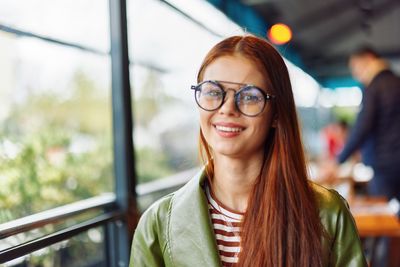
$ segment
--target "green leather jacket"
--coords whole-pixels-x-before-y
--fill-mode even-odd
[[[214,234],[209,214],[207,201],[202,186],[205,180],[205,174],[201,172],[193,178],[183,187],[177,191],[162,198],[153,204],[142,216],[135,231],[131,252],[130,267],[160,266],[191,267],[220,267],[221,265]],[[313,185],[319,203],[320,215],[322,222],[331,238],[323,240],[324,254],[324,266],[347,267],[362,267],[367,266],[358,234],[352,217],[347,207],[346,203],[336,191],[326,189],[317,185]]]

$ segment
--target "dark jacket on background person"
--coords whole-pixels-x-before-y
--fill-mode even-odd
[[[220,267],[221,263],[212,224],[209,213],[208,203],[203,188],[206,176],[203,170],[179,190],[162,198],[155,203],[143,214],[135,231],[131,252],[130,267],[156,266],[197,267]],[[361,244],[353,219],[344,200],[336,191],[326,189],[313,183],[313,189],[315,193],[319,208],[319,215],[328,237],[322,237],[323,253],[323,266],[330,267],[367,267]]]
[[[347,142],[342,151],[338,156],[338,160],[341,164],[352,154],[358,149],[362,148],[362,153],[363,161],[374,169],[376,178],[391,180],[400,185],[400,78],[396,76],[389,70],[383,70],[375,76],[371,82],[364,90],[362,107],[358,115]]]

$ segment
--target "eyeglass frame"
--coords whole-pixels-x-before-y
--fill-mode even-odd
[[[235,106],[238,111],[242,114],[249,117],[255,117],[262,113],[265,108],[267,102],[276,98],[276,96],[271,94],[266,93],[264,90],[258,87],[251,84],[246,84],[234,82],[214,80],[207,80],[195,85],[191,85],[191,90],[195,90],[194,94],[195,100],[198,106],[202,109],[206,111],[213,111],[217,110],[222,107],[225,102],[225,98],[228,90],[232,90],[236,93],[234,93]],[[242,91],[249,88],[249,87],[254,88],[260,91],[264,98],[264,104],[261,110],[257,114],[253,115],[249,115],[242,112],[238,106],[238,103],[237,98]],[[213,109],[206,109],[201,106],[198,101],[196,95],[197,91],[199,91],[202,84],[209,82],[215,85],[222,90],[222,100],[219,106]],[[235,89],[231,88],[224,89],[221,83],[224,83],[236,85],[241,85],[242,87],[241,86],[237,92]]]

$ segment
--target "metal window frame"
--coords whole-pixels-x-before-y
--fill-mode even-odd
[[[92,228],[104,225],[106,238],[105,242],[106,248],[107,266],[114,267],[128,266],[129,262],[131,238],[138,219],[138,213],[136,203],[135,182],[135,167],[132,135],[133,131],[129,74],[129,63],[127,29],[126,0],[109,0],[111,49],[112,98],[114,170],[115,176],[115,195],[106,197],[102,196],[78,202],[29,216],[0,225],[0,239],[37,228],[43,227],[44,225],[58,222],[94,209],[101,209],[104,213],[94,218],[43,237],[0,251],[0,263],[3,263],[77,235]],[[0,30],[43,40],[99,54],[104,54],[99,51],[78,45],[65,42],[5,27],[3,24]]]
[[[19,29],[13,26],[10,26],[3,24],[0,23],[0,31],[2,31],[17,35],[18,36],[35,38],[40,40],[58,45],[60,45],[77,49],[87,52],[94,53],[94,54],[107,56],[110,54],[107,52],[105,52],[95,48],[71,42],[61,40],[56,38],[52,38],[50,37]]]
[[[109,0],[111,45],[112,73],[112,87],[114,146],[114,157],[116,200],[117,205],[122,211],[124,215],[123,219],[107,226],[107,240],[106,240],[108,260],[108,266],[113,267],[121,267],[129,265],[130,250],[133,233],[139,217],[136,201],[135,182],[136,178],[133,139],[133,127],[129,64],[127,21],[127,13],[126,0]]]
[[[29,216],[6,223],[0,225],[0,239],[35,229],[40,228],[48,224],[53,224],[58,222],[87,212],[93,210],[103,210],[112,209],[112,211],[107,212],[83,222],[33,240],[0,251],[0,264],[23,256],[56,243],[70,238],[93,228],[103,225],[108,225],[112,222],[117,221],[122,219],[124,215],[122,211],[115,207],[116,202],[113,196],[105,195],[107,196],[99,196],[84,200],[46,211]],[[65,210],[65,214],[61,213]]]
[[[7,237],[42,227],[49,224],[54,224],[61,221],[87,212],[93,210],[110,210],[116,203],[116,199],[115,195],[111,193],[107,193],[102,195],[79,201],[59,207],[48,210],[31,215],[8,222],[0,224],[0,240]]]

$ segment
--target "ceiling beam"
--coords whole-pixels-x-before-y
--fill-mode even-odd
[[[325,47],[333,45],[339,41],[349,37],[349,35],[353,33],[359,29],[362,25],[362,16],[353,16],[350,21],[342,20],[339,26],[330,31],[327,29],[326,33],[318,35],[318,38],[313,42],[319,46]],[[400,5],[400,0],[387,0],[376,7],[372,10],[373,14],[369,19],[371,22],[375,20],[375,21],[387,14],[387,13],[392,11]]]
[[[335,1],[324,5],[320,8],[312,12],[306,14],[302,17],[296,19],[291,23],[292,27],[296,29],[296,32],[300,33],[300,32],[309,30],[311,28],[317,26],[324,21],[328,20],[330,18],[338,17],[346,9],[352,7],[356,5],[354,1],[346,0],[337,0]]]

